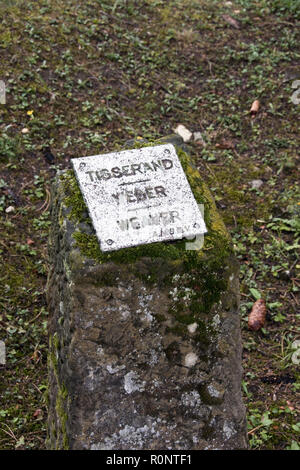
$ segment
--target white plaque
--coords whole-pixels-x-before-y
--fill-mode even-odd
[[[156,146],[73,159],[71,161],[98,238],[101,250],[105,252],[138,245],[193,237],[203,234],[207,231],[202,215],[192,192],[173,145],[165,144]]]

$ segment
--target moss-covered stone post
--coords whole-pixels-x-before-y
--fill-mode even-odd
[[[51,449],[175,449],[179,450],[208,449],[247,449],[245,411],[241,397],[241,339],[240,334],[238,265],[233,253],[231,241],[210,193],[190,157],[178,146],[177,152],[197,202],[205,205],[204,219],[208,230],[201,250],[186,250],[186,240],[144,245],[106,253],[101,252],[73,172],[65,171],[57,176],[52,186],[52,226],[50,240],[50,268],[47,291],[50,314],[49,331],[49,409],[47,446]]]

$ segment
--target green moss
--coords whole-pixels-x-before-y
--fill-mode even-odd
[[[55,407],[57,416],[59,421],[59,425],[57,439],[57,445],[56,449],[59,450],[64,449],[62,450],[67,450],[69,447],[67,432],[67,414],[65,410],[68,394],[66,387],[62,385],[58,387],[56,401],[56,405]]]
[[[192,276],[183,284],[194,291],[188,312],[180,311],[180,302],[173,302],[174,308],[172,312],[177,322],[176,328],[181,335],[185,333],[187,325],[195,321],[199,322],[201,314],[209,312],[213,304],[219,301],[221,292],[226,290],[228,273],[225,275],[224,268],[227,264],[227,260],[233,251],[230,238],[223,222],[219,215],[210,192],[193,164],[192,159],[179,147],[175,147],[197,203],[204,205],[205,211],[204,216],[208,231],[205,236],[203,248],[199,250],[187,250],[185,240],[147,244],[105,253],[101,251],[96,235],[91,235],[77,229],[73,235],[81,254],[102,264],[111,262],[130,266],[130,271],[150,284],[157,283],[163,269],[159,260],[164,260],[163,266],[167,266],[164,282],[172,286],[172,277],[175,272],[185,272]],[[79,223],[86,219],[86,208],[80,190],[73,172],[69,171],[62,176],[63,188],[66,195],[65,203],[69,210],[69,217]],[[150,260],[144,274],[137,262],[147,258]],[[207,342],[208,332],[205,328],[198,332],[199,340]],[[137,142],[135,147],[146,146],[144,142]],[[154,145],[153,141],[146,145]]]
[[[133,263],[142,257],[163,258],[174,260],[178,259],[178,249],[184,250],[184,242],[180,242],[175,245],[162,243],[156,243],[127,248],[107,253],[101,252],[96,235],[90,235],[80,232],[75,232],[73,236],[77,242],[77,246],[81,249],[82,253],[90,258],[94,259],[100,263],[110,262],[123,263]],[[181,248],[179,244],[183,245]]]
[[[56,334],[55,332],[52,338],[52,342],[53,346],[55,349],[56,350],[58,350],[59,346],[59,341],[57,336],[57,332]]]
[[[163,315],[159,313],[155,312],[154,315],[157,322],[161,323],[165,321],[166,321],[166,317]]]
[[[214,427],[206,423],[203,428],[202,431],[202,437],[207,440],[213,436],[214,432]]]
[[[221,392],[220,396],[215,396],[210,393],[208,389],[207,385],[203,385],[199,387],[199,390],[200,396],[203,402],[204,403],[208,405],[218,405],[222,403],[223,401],[223,395]]]
[[[70,209],[69,218],[74,221],[81,222],[86,221],[86,213],[87,209],[81,193],[80,189],[73,171],[69,170],[59,177],[63,183],[63,187],[65,192],[65,205]]]
[[[0,46],[1,48],[5,48],[7,47],[11,44],[12,40],[12,39],[10,31],[6,31],[0,34]]]
[[[51,367],[57,377],[57,367],[58,363],[56,351],[57,351],[57,342],[56,344],[57,339],[57,335],[56,333],[51,337],[50,335],[49,340],[49,345],[48,362],[48,366]]]
[[[57,352],[59,348],[59,340],[56,333],[51,337],[50,335],[49,342],[48,366],[54,373],[57,385],[57,391],[55,409],[58,420],[58,426],[54,433],[50,431],[54,437],[57,432],[56,441],[57,444],[56,449],[62,449],[67,450],[69,447],[67,432],[67,416],[66,409],[68,397],[68,391],[65,385],[60,382],[59,378],[58,369]],[[50,437],[47,441],[51,442]]]
[[[207,325],[204,321],[198,320],[198,324],[197,331],[193,339],[197,343],[204,347],[208,346],[211,342],[212,338],[213,339],[215,335],[214,327],[213,329],[212,325]]]
[[[167,327],[167,331],[185,339],[189,338],[190,334],[187,328],[189,324],[197,323],[197,329],[192,338],[192,340],[203,348],[207,347],[211,342],[215,336],[215,331],[212,325],[207,320],[207,313],[209,313],[210,309],[214,302],[214,300],[206,310],[194,311],[189,304],[189,308],[185,308],[179,303],[173,303],[169,312],[173,317],[175,321],[174,325],[171,327]],[[200,307],[202,305],[201,300],[203,296],[199,296],[198,299]],[[204,312],[205,314],[202,320],[201,316]],[[197,300],[195,300],[193,305],[196,305]]]

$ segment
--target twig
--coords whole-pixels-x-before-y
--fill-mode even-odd
[[[170,91],[163,85],[157,80],[156,80],[149,76],[147,76],[147,79],[158,85],[159,87],[167,93],[170,93]]]
[[[295,27],[296,25],[297,27],[297,22],[293,23],[285,21],[278,21],[274,24],[275,23],[265,22],[260,24],[260,26],[264,26],[268,25],[275,26],[278,24],[284,24]]]
[[[234,225],[235,223],[235,228],[237,228],[237,224],[235,215],[233,213]]]
[[[5,431],[2,427],[2,431],[7,434],[11,437],[17,441],[17,439],[10,427],[5,423],[4,422],[5,427],[6,425],[9,431]]]
[[[210,75],[213,77],[214,76],[212,72],[212,64],[215,65],[206,58],[206,62],[208,63]]]
[[[269,354],[265,352],[258,348],[257,347],[257,351],[263,355],[269,357]]]
[[[41,395],[43,392],[33,383],[33,385]]]
[[[46,192],[48,196],[48,203],[46,207],[43,211],[43,213],[47,211],[49,208],[49,206],[51,202],[51,196],[50,192],[46,187]]]
[[[50,193],[48,189],[46,188],[45,187],[46,193],[46,198],[42,206],[38,209],[36,210],[41,211],[46,205],[47,207],[48,203],[50,197]]]
[[[38,315],[28,322],[28,323],[32,323],[33,322],[38,318],[40,318],[38,317],[42,314],[42,310],[41,310]]]
[[[218,179],[215,173],[206,162],[205,164],[206,168],[207,168],[216,180],[217,182],[218,180]]]
[[[264,426],[263,424],[262,424],[258,426],[249,431],[248,434],[249,435],[256,431],[258,429]]]
[[[290,293],[292,296],[294,300],[298,307],[299,303],[297,299],[291,291]]]
[[[289,269],[290,273],[294,267],[297,263],[298,262],[298,258],[296,258],[296,259]]]
[[[5,243],[1,240],[0,239],[0,243],[9,251],[9,249]]]

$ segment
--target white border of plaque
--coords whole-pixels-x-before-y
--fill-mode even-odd
[[[190,239],[207,232],[206,226],[174,147],[171,143],[155,146],[72,159],[72,165],[99,241],[101,250],[105,252],[149,243],[176,240],[186,238]]]

